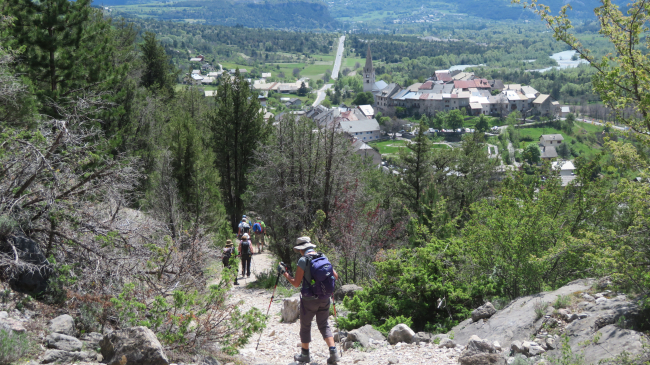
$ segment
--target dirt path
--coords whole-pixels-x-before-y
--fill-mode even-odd
[[[299,352],[300,339],[298,334],[300,326],[298,321],[294,323],[281,323],[280,313],[283,299],[277,296],[271,305],[267,327],[262,334],[259,349],[255,350],[259,334],[255,334],[250,343],[240,350],[241,357],[246,363],[254,365],[288,365],[293,363],[293,355]],[[386,345],[380,348],[363,351],[352,349],[344,352],[342,360],[339,364],[348,364],[369,365],[388,364],[388,359],[392,357],[399,360],[399,364],[457,364],[457,358],[461,352],[454,349],[439,349],[437,345],[429,344],[415,345],[399,344],[395,346]],[[251,278],[239,279],[240,285],[233,287],[231,300],[236,301],[243,300],[240,309],[245,312],[254,306],[266,314],[271,296],[271,290],[253,289],[247,289],[246,284],[256,280],[257,274],[275,267],[279,261],[266,252],[253,256],[251,268]],[[329,355],[327,346],[323,340],[314,321],[312,325],[312,336],[311,351],[312,365],[325,365]],[[334,327],[334,318],[330,316],[330,324]]]

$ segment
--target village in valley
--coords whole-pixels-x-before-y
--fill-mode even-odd
[[[438,70],[427,79],[405,86],[380,80],[376,74],[370,45],[367,46],[364,66],[352,72],[346,71],[347,75],[361,77],[363,84],[361,92],[372,96],[372,104],[356,105],[343,103],[329,107],[323,105],[325,93],[331,97],[331,84],[324,84],[321,90],[310,89],[310,78],[300,77],[295,81],[277,82],[270,72],[262,72],[260,78],[247,78],[249,71],[245,68],[224,70],[221,64],[213,66],[200,55],[190,59],[191,64],[199,66],[186,75],[184,83],[198,85],[216,85],[222,77],[234,78],[237,71],[244,76],[258,97],[265,120],[278,119],[291,115],[297,119],[304,117],[311,119],[319,128],[333,128],[348,135],[356,153],[389,173],[400,174],[394,160],[418,132],[418,117],[425,116],[433,119],[451,113],[463,117],[453,125],[446,122],[432,123],[424,133],[432,139],[436,148],[459,148],[464,134],[476,132],[475,124],[481,119],[488,121],[485,129],[487,154],[491,158],[499,158],[502,172],[520,168],[523,162],[524,146],[532,144],[539,148],[538,164],[547,159],[559,171],[564,187],[575,178],[573,159],[581,153],[591,153],[588,138],[593,139],[593,128],[600,123],[591,121],[592,128],[580,129],[584,136],[571,137],[555,128],[554,122],[565,120],[577,121],[570,106],[564,106],[547,94],[543,94],[531,86],[505,83],[501,80],[482,78],[461,68]],[[518,128],[523,134],[521,144],[505,132],[509,126]],[[205,89],[205,97],[214,97],[218,91]],[[332,72],[331,83],[341,76],[339,72]],[[303,98],[310,93],[310,99]],[[319,79],[318,86],[323,84]]]

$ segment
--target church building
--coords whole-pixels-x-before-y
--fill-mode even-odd
[[[376,82],[375,70],[374,70],[370,48],[368,44],[365,67],[363,69],[363,92],[372,92],[374,96],[381,92],[387,85],[384,81]]]

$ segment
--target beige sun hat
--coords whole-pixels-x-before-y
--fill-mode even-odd
[[[298,245],[293,248],[294,251],[297,252],[301,250],[305,250],[310,248],[314,248],[317,246],[310,242],[311,241],[310,237],[305,236],[297,238],[296,243]]]
[[[244,233],[242,236],[243,239],[249,239],[250,237],[248,233]]]
[[[233,245],[232,241],[229,238],[226,242],[225,248],[226,247],[232,247]]]

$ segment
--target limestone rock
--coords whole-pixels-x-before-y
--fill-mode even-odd
[[[433,335],[429,333],[425,332],[417,332],[412,342],[417,344],[422,343],[431,343],[433,340]]]
[[[545,342],[546,344],[547,350],[552,350],[556,348],[554,339],[552,338],[546,338]]]
[[[83,351],[81,352],[71,352],[60,350],[51,349],[46,351],[41,361],[42,364],[55,363],[71,364],[71,363],[87,361],[94,361],[98,358],[96,353]]]
[[[399,363],[399,359],[397,357],[391,356],[393,357],[389,357],[388,362],[390,364],[397,364]]]
[[[58,333],[70,336],[74,336],[76,331],[75,330],[75,323],[73,318],[69,315],[65,314],[57,317],[53,319],[48,322],[48,327],[51,332]]]
[[[0,319],[0,329],[4,329],[8,331],[19,333],[24,333],[25,329],[22,323],[22,322],[19,321],[13,318],[7,317]],[[3,312],[6,313],[8,312]]]
[[[106,362],[110,365],[115,365],[120,364],[126,359],[126,365],[136,364],[143,365],[168,365],[169,363],[160,343],[153,332],[149,329],[142,326],[138,326],[116,331],[106,335],[100,342],[101,352]]]
[[[496,310],[492,304],[492,303],[488,302],[476,309],[472,312],[471,318],[473,322],[476,322],[481,319],[488,318],[489,318],[496,313]]]
[[[283,300],[283,304],[281,312],[282,320],[285,323],[293,323],[298,319],[300,311],[300,298],[292,297],[291,298],[287,298]]]
[[[81,341],[74,337],[59,333],[51,333],[45,338],[46,344],[48,348],[56,349],[70,352],[79,351],[83,348],[83,344]]]
[[[504,357],[497,353],[492,343],[475,335],[473,335],[470,339],[465,350],[464,350],[459,359],[459,363],[463,365],[505,365],[506,361]]]
[[[405,324],[399,324],[394,326],[389,333],[388,338],[388,342],[393,345],[399,342],[408,343],[412,343],[415,336],[415,332]]]
[[[456,343],[452,340],[448,338],[444,338],[440,341],[439,346],[439,348],[454,348],[456,347]]]
[[[516,340],[511,343],[511,352],[515,354],[521,354],[525,353],[526,350],[525,350],[521,341]]]
[[[346,344],[349,343],[359,342],[362,346],[367,348],[370,347],[370,338],[376,341],[384,341],[386,340],[382,334],[378,331],[374,329],[371,325],[366,325],[362,327],[349,332],[347,337]],[[350,344],[348,348],[354,346]]]
[[[337,301],[341,301],[346,297],[350,297],[350,298],[355,296],[356,292],[363,290],[363,288],[357,285],[351,284],[347,284],[345,285],[344,285],[334,293],[334,299]]]
[[[103,339],[103,335],[99,333],[95,332],[91,332],[89,333],[84,334],[79,338],[85,343],[86,343],[87,348],[93,349],[97,349],[101,346],[99,346],[99,342]]]
[[[530,347],[528,349],[528,355],[531,356],[535,356],[540,355],[546,352],[540,345],[536,343],[532,343]]]
[[[496,351],[501,351],[502,349],[500,343],[498,341],[494,341],[493,344],[494,347]]]

